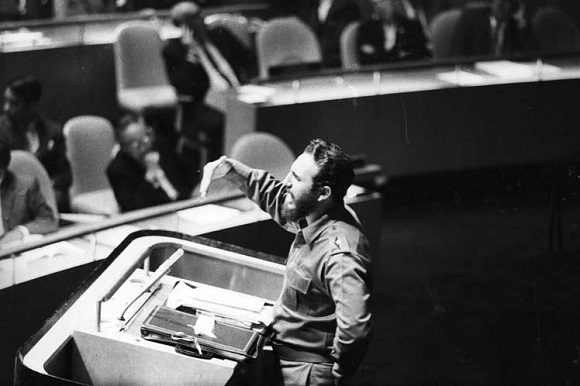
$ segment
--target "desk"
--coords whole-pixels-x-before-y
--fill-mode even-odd
[[[225,147],[227,152],[241,135],[255,131],[269,132],[281,138],[297,153],[301,152],[311,138],[319,137],[338,143],[350,154],[365,153],[371,162],[379,164],[386,175],[392,176],[501,166],[539,163],[558,159],[578,150],[580,139],[580,115],[577,110],[580,103],[580,58],[553,59],[547,63],[559,67],[558,72],[540,70],[529,75],[510,79],[487,74],[470,66],[458,68],[450,66],[312,76],[262,84],[274,92],[266,102],[246,103],[240,95],[233,95],[229,100],[225,137]],[[460,72],[479,76],[481,81],[477,86],[466,82],[458,84],[441,78],[440,74]]]
[[[154,248],[162,252],[175,247],[183,248],[185,254],[181,260],[195,266],[198,270],[190,272],[206,285],[273,302],[281,290],[284,270],[283,265],[257,259],[255,253],[201,239],[163,231],[146,231],[133,234],[118,247],[81,286],[19,353],[15,375],[24,384],[37,384],[55,383],[64,384],[161,384],[180,384],[225,385],[232,374],[236,363],[228,359],[213,358],[207,361],[174,353],[173,347],[147,341],[118,329],[116,323],[119,312],[130,300],[130,291],[120,291],[118,286],[132,285],[130,275],[144,258],[154,254]],[[173,287],[174,278],[167,276],[161,280],[166,289]],[[234,278],[244,279],[241,285]],[[118,296],[114,305],[109,301]],[[95,306],[102,301],[103,308]],[[107,303],[111,306],[105,313]]]

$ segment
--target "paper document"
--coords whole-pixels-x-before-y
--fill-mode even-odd
[[[51,259],[58,258],[66,258],[79,259],[84,258],[85,254],[84,250],[66,241],[64,241],[51,244],[22,253],[21,258],[29,264],[33,264],[42,261],[46,261],[47,263],[51,263]]]
[[[472,86],[485,84],[487,80],[483,76],[460,70],[454,71],[439,73],[435,76],[440,80],[450,83],[462,86]]]
[[[275,94],[275,89],[269,87],[254,85],[245,85],[237,88],[238,94],[237,98],[243,102],[252,104],[255,103],[262,103],[267,102],[269,98]]]
[[[122,225],[117,227],[98,232],[95,235],[96,239],[99,244],[105,245],[113,247],[117,247],[126,237],[132,233],[141,229],[139,227],[132,225]]]
[[[475,63],[475,68],[479,70],[504,79],[513,79],[533,77],[538,74],[538,67],[535,63],[529,64],[517,63],[505,60],[499,60],[501,61],[481,62]]]
[[[168,308],[176,309],[182,306],[193,308],[204,314],[208,313],[247,323],[262,323],[269,324],[271,315],[267,312],[271,307],[265,304],[264,300],[259,298],[215,287],[203,286],[197,286],[194,288],[180,281],[168,296],[166,304]]]
[[[177,213],[179,218],[200,224],[211,224],[224,221],[240,213],[237,209],[211,204],[206,205],[200,206],[188,209],[182,210]]]

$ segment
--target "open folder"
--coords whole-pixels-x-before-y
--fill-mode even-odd
[[[263,299],[240,293],[215,287],[188,284],[180,280],[175,286],[167,298],[166,305],[169,308],[176,309],[186,307],[191,309],[200,310],[204,312],[248,324],[262,324],[267,325],[271,323],[271,313],[272,305],[267,303]]]

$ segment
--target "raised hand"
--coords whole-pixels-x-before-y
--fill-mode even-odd
[[[227,160],[227,156],[223,156],[218,159],[214,161],[208,163],[204,166],[203,171],[203,176],[200,185],[199,189],[201,197],[205,197],[207,193],[210,184],[212,180],[221,178],[225,176],[231,168],[231,164]]]

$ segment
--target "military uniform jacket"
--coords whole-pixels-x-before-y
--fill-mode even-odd
[[[335,208],[311,224],[302,227],[284,222],[280,215],[286,192],[286,187],[265,171],[253,170],[246,180],[245,193],[283,227],[294,232],[296,236],[289,253],[282,292],[275,310],[274,319],[275,338],[274,343],[284,347],[281,357],[289,352],[289,357],[283,359],[313,362],[338,362],[345,378],[352,375],[359,365],[367,348],[372,328],[372,316],[370,304],[372,286],[369,244],[354,213],[346,205]]]

